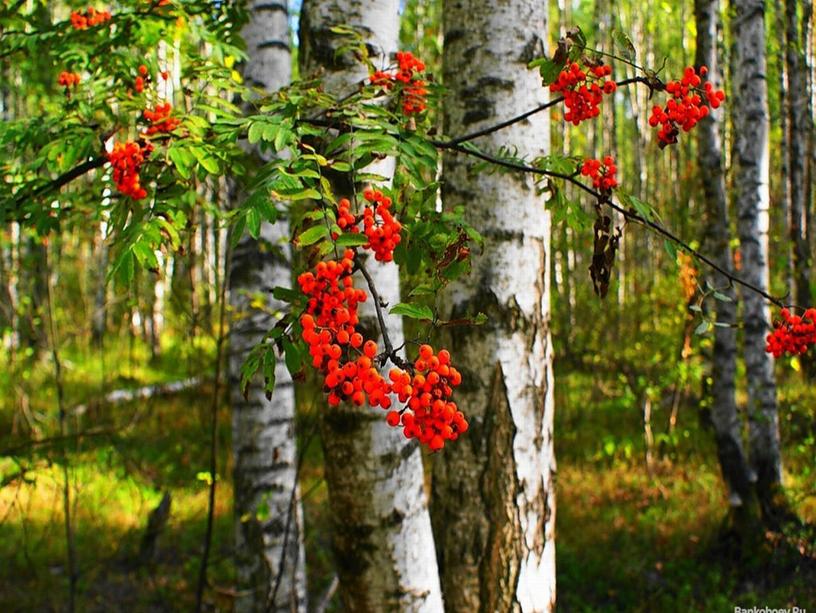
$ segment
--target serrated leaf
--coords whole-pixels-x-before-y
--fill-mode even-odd
[[[399,315],[415,319],[426,320],[432,321],[434,318],[433,312],[429,307],[422,305],[416,305],[408,303],[399,303],[391,308],[389,312],[390,314]]]
[[[296,201],[305,199],[320,200],[323,198],[320,192],[312,188],[307,188],[301,190],[283,191],[275,192],[277,196],[281,199]]]
[[[615,29],[612,33],[613,42],[622,56],[631,62],[635,60],[636,56],[636,50],[628,34],[620,30]]]
[[[337,247],[345,247],[360,246],[364,245],[368,242],[368,238],[364,235],[360,233],[345,233],[340,235],[336,241]]]
[[[664,242],[664,248],[671,258],[672,262],[677,260],[677,250],[675,244],[667,239]]]
[[[251,207],[247,212],[245,219],[247,228],[252,238],[257,239],[260,235],[261,217],[257,209]]]
[[[250,125],[248,131],[248,140],[250,144],[255,144],[260,141],[264,134],[265,127],[263,123],[259,122],[255,122]]]
[[[298,346],[286,337],[283,337],[282,342],[284,351],[285,361],[287,368],[292,375],[297,374],[301,369],[303,361],[303,356]]]
[[[177,171],[182,178],[189,179],[192,173],[192,169],[195,159],[188,149],[176,146],[172,146],[168,151],[168,156],[175,166]]]
[[[273,297],[279,300],[290,303],[298,302],[302,300],[303,294],[294,289],[281,286],[276,286],[273,290]]]
[[[231,230],[230,235],[230,245],[232,249],[235,249],[239,243],[243,235],[243,233],[246,227],[246,219],[245,214],[237,217],[235,222]]]
[[[350,172],[352,168],[348,162],[339,161],[335,161],[330,164],[331,168],[339,172]]]
[[[428,285],[419,285],[410,291],[409,296],[434,295],[438,290],[432,286]]]
[[[324,225],[318,225],[312,227],[301,233],[297,240],[300,246],[306,246],[311,245],[329,236],[329,229]]]
[[[622,192],[618,193],[618,197],[625,208],[632,209],[645,219],[650,220],[654,219],[655,215],[655,211],[653,207],[634,196]]]
[[[555,82],[563,68],[565,65],[546,58],[542,58],[542,62],[538,64],[539,71],[542,79],[543,85],[548,86]]]

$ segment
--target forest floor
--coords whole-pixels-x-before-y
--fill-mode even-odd
[[[666,431],[667,411],[658,406],[654,412],[655,446],[651,468],[646,469],[641,413],[623,387],[599,386],[587,375],[559,373],[557,392],[557,554],[559,611],[733,611],[733,606],[816,607],[816,562],[813,535],[768,534],[752,559],[736,559],[723,530],[727,510],[710,430],[704,427],[695,406],[682,406],[673,433]],[[192,606],[207,512],[209,386],[200,389],[139,401],[90,408],[71,427],[95,432],[65,447],[69,460],[73,518],[79,574],[77,611],[188,611]],[[0,440],[0,611],[64,611],[68,584],[63,516],[63,449],[59,440],[30,446],[27,437],[12,434]],[[801,519],[816,523],[816,473],[812,458],[816,391],[793,382],[780,388],[788,493]],[[319,440],[304,434],[307,445],[302,480],[310,592],[317,597],[333,579],[327,533],[326,490],[322,477]],[[229,610],[232,583],[231,468],[228,410],[221,406],[216,516],[208,598],[220,610]],[[186,378],[192,358],[169,353],[145,370],[132,365],[142,362],[131,347],[110,355],[104,386],[107,390]],[[99,394],[100,365],[66,354],[66,406],[73,406]],[[140,560],[139,548],[148,515],[167,491],[173,496],[170,518],[151,561]],[[31,391],[27,420],[44,428],[56,416],[46,374],[32,373],[25,387]],[[0,413],[0,433],[22,429],[18,414],[6,405]],[[3,398],[14,398],[12,374],[0,382]],[[15,478],[23,467],[25,478]]]

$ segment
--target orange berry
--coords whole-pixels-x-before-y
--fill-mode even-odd
[[[368,340],[363,347],[363,351],[366,356],[370,358],[374,358],[377,353],[377,345],[374,341]]]

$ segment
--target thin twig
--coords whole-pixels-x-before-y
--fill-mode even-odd
[[[314,613],[325,613],[339,585],[339,580],[337,575],[335,574],[325,592],[320,599],[314,610]]]
[[[450,150],[472,156],[502,167],[523,172],[562,179],[571,183],[593,196],[601,203],[606,204],[611,208],[624,216],[626,220],[630,220],[649,228],[681,247],[681,248],[724,276],[731,282],[738,284],[760,295],[770,302],[780,307],[796,305],[786,305],[783,300],[748,282],[720,266],[710,258],[692,247],[685,241],[660,224],[648,219],[633,211],[625,208],[611,200],[608,195],[599,192],[578,180],[575,176],[549,171],[539,168],[501,159],[482,152],[473,150],[457,145],[448,145],[444,143],[435,143],[437,147]]]
[[[404,369],[408,365],[405,361],[397,355],[387,331],[379,295],[374,282],[372,278],[359,257],[355,257],[355,261],[356,267],[361,273],[365,279],[372,296],[376,311],[379,326],[385,347],[385,351],[382,357],[382,363],[385,363],[386,358],[399,367]]]
[[[227,336],[225,332],[226,322],[226,289],[229,284],[232,252],[231,246],[232,242],[228,237],[225,256],[224,275],[219,294],[219,331],[216,347],[214,387],[212,397],[210,429],[210,477],[207,518],[204,545],[200,566],[196,594],[196,605],[195,609],[198,613],[202,612],[204,588],[207,582],[207,569],[213,531],[217,474],[217,459],[218,407],[219,403],[223,346]]]
[[[557,97],[530,110],[494,125],[445,141],[434,141],[434,145],[449,147],[454,146],[473,139],[493,133],[520,122],[535,114],[550,108],[555,105],[564,101],[564,97]],[[617,82],[617,86],[620,87],[636,83],[642,83],[649,84],[648,80],[643,77],[633,77]]]
[[[104,156],[100,156],[91,159],[67,171],[58,177],[40,186],[29,193],[17,194],[12,200],[12,209],[15,213],[26,199],[32,199],[49,192],[57,190],[77,178],[91,171],[104,165],[107,161]]]
[[[307,451],[316,433],[319,421],[316,418],[308,435],[299,452],[293,480],[292,489],[287,514],[284,531],[284,537],[278,569],[272,591],[268,593],[266,605],[266,611],[269,612],[275,610],[275,603],[282,580],[285,569],[286,557],[286,552],[288,548],[288,540],[291,529],[291,522],[296,513],[296,505],[300,504],[300,501],[296,495],[298,490],[298,482]],[[297,565],[297,558],[293,562],[293,574]],[[299,553],[300,547],[298,543],[295,550]],[[301,532],[299,526],[297,531]]]
[[[63,477],[63,503],[67,558],[67,567],[69,579],[69,592],[68,607],[69,613],[73,613],[75,609],[76,592],[78,576],[74,532],[71,517],[71,502],[70,471],[67,451],[64,445],[62,451]],[[51,340],[51,350],[54,367],[60,430],[61,437],[68,437],[67,411],[65,406],[64,391],[62,375],[62,366],[59,351],[53,313],[50,271],[47,249],[45,255],[45,266],[46,312]]]

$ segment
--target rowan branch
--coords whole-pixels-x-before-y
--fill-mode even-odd
[[[447,141],[436,141],[433,143],[437,146],[443,145],[447,147],[454,146],[473,139],[493,133],[520,122],[533,115],[548,109],[564,101],[562,96],[553,99],[521,114],[501,122],[459,137],[454,138]],[[616,82],[617,87],[621,87],[636,83],[643,83],[651,87],[649,80],[644,77],[632,77]]]
[[[786,305],[781,298],[775,296],[734,274],[719,265],[710,258],[692,247],[684,240],[660,224],[644,217],[631,209],[627,209],[611,200],[609,195],[600,192],[585,184],[572,175],[568,175],[510,161],[501,159],[479,151],[469,149],[456,144],[450,144],[438,141],[433,143],[439,148],[465,154],[502,167],[523,172],[562,179],[576,186],[594,197],[602,204],[606,204],[614,210],[622,214],[627,221],[631,220],[652,230],[671,241],[693,256],[721,274],[730,281],[758,294],[770,302],[782,308],[796,305]]]
[[[356,267],[361,273],[365,279],[374,302],[379,326],[385,348],[385,352],[383,357],[387,357],[390,361],[399,367],[404,369],[407,364],[403,359],[398,356],[388,333],[383,314],[380,298],[373,280],[360,258],[355,255],[355,263]]]
[[[95,157],[71,169],[54,179],[41,185],[32,191],[16,195],[12,200],[12,205],[11,210],[17,213],[24,202],[29,199],[33,199],[52,191],[58,190],[75,179],[95,169],[102,167],[108,160],[104,157]]]

